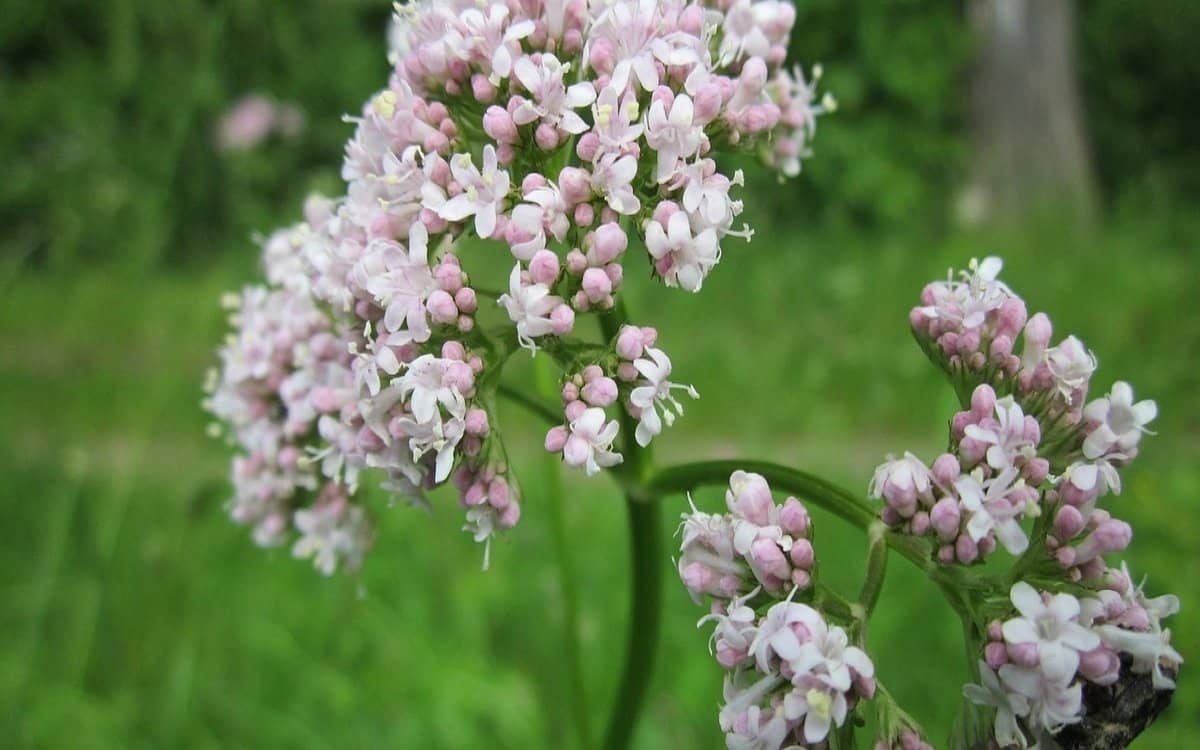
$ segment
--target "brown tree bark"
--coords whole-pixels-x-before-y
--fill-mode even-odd
[[[971,77],[970,106],[973,151],[971,177],[960,208],[963,219],[969,223],[991,220],[1024,219],[1036,214],[1065,212],[1084,222],[1091,218],[1097,208],[1075,61],[1075,17],[1073,0],[968,0],[969,22],[976,36],[977,54]]]

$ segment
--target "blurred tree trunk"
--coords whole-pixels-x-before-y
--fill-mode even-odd
[[[971,180],[959,209],[965,222],[1024,219],[1032,214],[1064,211],[1083,223],[1095,214],[1096,199],[1075,64],[1075,16],[1073,0],[968,0],[969,21],[976,38],[977,52],[971,78],[972,161]]]

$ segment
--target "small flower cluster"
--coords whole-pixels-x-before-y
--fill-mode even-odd
[[[712,642],[717,662],[728,671],[719,721],[730,748],[760,748],[775,750],[784,746],[821,746],[833,728],[842,726],[858,700],[872,697],[875,689],[873,663],[861,648],[851,645],[845,629],[828,623],[824,615],[809,605],[793,601],[798,591],[811,586],[814,561],[809,514],[794,496],[777,506],[765,479],[760,475],[739,471],[732,473],[726,499],[729,513],[714,515],[694,510],[683,515],[681,555],[678,566],[682,582],[698,604],[704,594],[713,597],[713,611],[699,623],[714,623]]]
[[[671,383],[672,362],[662,350],[654,347],[658,334],[654,328],[625,325],[618,333],[612,354],[568,377],[561,390],[566,423],[550,428],[545,439],[545,448],[551,453],[562,453],[565,465],[584,468],[589,476],[622,462],[624,457],[614,450],[612,445],[619,429],[618,421],[609,419],[606,408],[618,403],[636,420],[635,439],[640,446],[646,446],[684,411],[672,391],[681,390],[693,398],[699,398],[693,386]]]
[[[468,515],[467,527],[481,542],[518,521],[520,503],[491,407],[500,369],[513,351],[547,349],[564,369],[579,368],[564,387],[566,423],[547,437],[547,446],[590,474],[621,460],[611,446],[620,427],[604,410],[618,401],[637,421],[635,440],[643,447],[681,412],[666,355],[655,347],[653,329],[630,329],[593,359],[577,357],[588,345],[567,340],[579,315],[611,310],[623,283],[623,259],[632,239],[643,240],[659,280],[695,292],[720,258],[722,239],[752,234],[734,225],[744,206],[734,195],[742,176],[722,172],[714,157],[720,151],[757,152],[788,175],[795,173],[829,101],[819,102],[812,82],[782,66],[796,11],[777,0],[557,2],[420,0],[399,6],[389,34],[391,74],[386,86],[365,103],[343,157],[344,196],[309,199],[302,224],[272,236],[262,248],[269,285],[234,324],[245,341],[227,349],[211,406],[246,454],[235,461],[235,517],[254,525],[260,542],[281,542],[289,530],[326,529],[333,520],[358,527],[358,475],[367,468],[383,473],[388,490],[421,503],[423,490],[453,479]],[[469,237],[496,243],[514,258],[507,291],[485,307],[467,271]],[[257,339],[276,335],[262,316],[296,327],[311,316],[321,330],[287,335],[320,340],[272,363],[275,370],[247,377],[238,371],[238,358],[263,358]],[[320,550],[344,550],[346,543],[297,546],[331,570]],[[273,345],[281,352],[300,345],[281,335]],[[360,553],[334,552],[334,559],[358,561]],[[501,326],[486,328],[489,311]]]
[[[951,449],[928,466],[911,453],[878,466],[869,489],[871,496],[885,501],[880,517],[894,529],[936,540],[936,556],[940,562],[968,564],[984,559],[999,544],[1012,554],[1023,554],[1031,544],[1023,520],[1054,513],[1041,541],[1074,579],[1095,579],[1104,569],[1100,556],[1123,549],[1132,537],[1129,526],[1095,507],[1099,496],[1122,489],[1117,469],[1132,461],[1147,423],[1157,415],[1154,401],[1134,402],[1131,387],[1119,381],[1106,396],[1086,402],[1095,359],[1074,336],[1048,349],[1050,321],[1042,312],[1026,322],[1025,303],[997,278],[1002,263],[990,257],[961,274],[961,280],[929,284],[911,318],[919,342],[936,362],[946,368],[959,388],[975,383],[972,391],[959,393],[968,400],[968,408],[954,415],[950,425]],[[1023,336],[1023,355],[1011,354],[1018,336]]]
[[[1174,595],[1148,599],[1130,578],[1126,568],[1105,570],[1104,587],[1081,599],[1069,593],[1049,594],[1021,581],[1012,586],[1010,597],[1017,615],[1004,621],[994,620],[989,626],[983,661],[978,664],[982,685],[970,684],[964,687],[964,695],[974,703],[995,709],[994,734],[999,746],[1024,748],[1079,721],[1086,711],[1082,688],[1084,681],[1104,686],[1116,684],[1125,669],[1135,674],[1150,674],[1154,689],[1174,689],[1174,680],[1164,669],[1176,669],[1183,659],[1170,644],[1170,631],[1163,628],[1160,621],[1178,610],[1179,602]]]

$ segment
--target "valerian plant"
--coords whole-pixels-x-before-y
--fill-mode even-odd
[[[708,484],[727,488],[725,513],[685,512],[677,566],[682,583],[697,601],[710,600],[711,653],[727,672],[718,720],[730,748],[851,747],[867,712],[877,714],[875,747],[929,748],[918,723],[886,691],[867,651],[867,630],[891,552],[921,567],[961,617],[973,675],[953,746],[1085,747],[1099,739],[1124,745],[1162,708],[1181,659],[1161,621],[1179,607],[1175,597],[1147,598],[1126,569],[1105,560],[1130,542],[1131,529],[1098,505],[1120,482],[1156,409],[1124,383],[1088,402],[1095,357],[1073,336],[1051,347],[1051,325],[999,280],[1000,260],[991,257],[927,288],[909,317],[919,345],[950,378],[964,410],[952,416],[948,451],[928,463],[911,453],[889,459],[874,472],[868,500],[807,472],[753,460],[655,466],[649,447],[699,393],[676,377],[655,327],[632,323],[620,298],[625,257],[641,248],[662,285],[698,293],[729,243],[751,239],[751,228],[739,225],[741,173],[721,171],[717,153],[752,153],[792,177],[833,98],[816,94],[818,73],[783,66],[795,9],[784,1],[474,0],[401,4],[390,32],[392,76],[362,109],[343,161],[344,196],[308,200],[303,222],[270,236],[262,245],[266,282],[230,296],[232,332],[211,377],[207,405],[234,446],[230,514],[264,546],[286,544],[324,573],[357,569],[374,540],[364,483],[423,506],[427,489],[453,483],[487,567],[491,538],[518,525],[523,501],[495,413],[499,399],[511,399],[548,423],[545,450],[588,475],[609,472],[625,496],[632,536],[633,607],[626,665],[604,745],[626,747],[646,688],[656,637],[660,582],[668,557],[660,548],[661,500]],[[807,502],[867,531],[867,575],[860,594],[849,599],[821,583]],[[514,264],[492,293],[468,272],[471,253],[510,253]],[[507,360],[534,356],[542,386],[511,385],[502,376]],[[1113,690],[1140,697],[1136,712],[1113,723]],[[576,332],[580,316],[598,317],[601,340]],[[1013,557],[1007,569],[979,566],[1001,547]]]

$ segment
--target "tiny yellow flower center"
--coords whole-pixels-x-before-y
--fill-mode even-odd
[[[611,116],[613,109],[613,105],[604,104],[597,107],[597,124],[601,127],[607,127],[611,120]]]
[[[385,119],[391,119],[395,113],[397,102],[396,94],[392,91],[388,90],[379,94],[374,101],[373,106],[374,111],[380,116]]]
[[[828,694],[815,688],[811,688],[805,695],[806,702],[808,703],[810,712],[824,720],[829,720],[832,712],[832,700]]]
[[[466,190],[466,194],[469,200],[473,202],[477,201],[478,197],[478,192],[474,185],[469,185]]]

